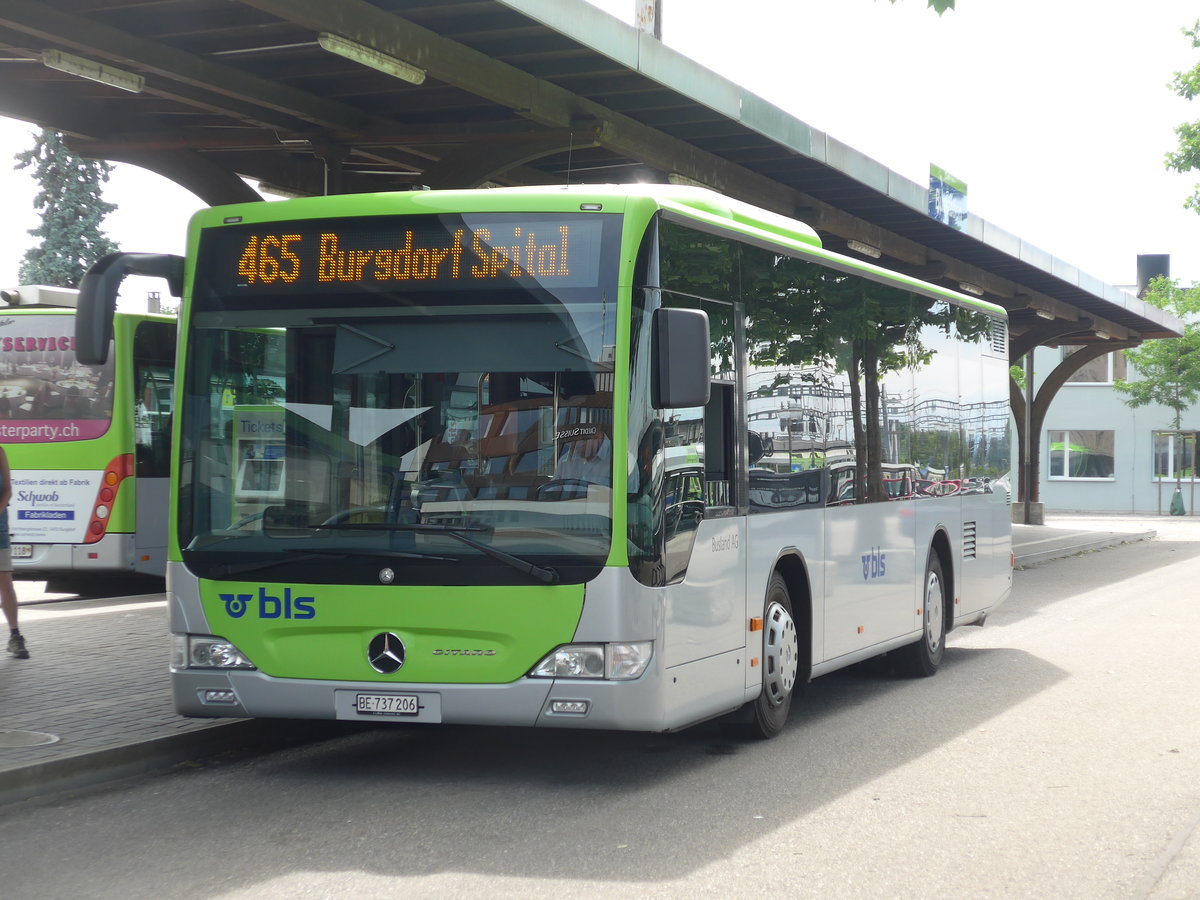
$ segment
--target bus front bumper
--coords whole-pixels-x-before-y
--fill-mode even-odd
[[[668,722],[661,689],[662,678],[652,670],[633,682],[524,678],[508,684],[419,684],[407,685],[275,678],[256,671],[171,670],[175,708],[181,715],[197,717],[269,717],[341,720],[375,723],[412,723],[552,727],[649,731],[665,731],[684,723]],[[359,705],[391,706],[400,711],[359,713]]]

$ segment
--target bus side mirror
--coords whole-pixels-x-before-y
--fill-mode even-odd
[[[701,310],[663,307],[655,310],[653,321],[653,368],[652,405],[659,409],[674,409],[706,406],[710,395],[710,378],[709,373],[710,351],[708,315]]]
[[[747,443],[748,453],[748,462],[750,466],[754,465],[770,452],[773,452],[773,447],[769,447],[770,439],[764,439],[763,435],[757,432],[749,431]]]
[[[184,261],[182,257],[164,254],[124,253],[117,252],[105,255],[89,268],[80,285],[76,318],[76,358],[85,365],[101,365],[105,363],[113,331],[113,319],[119,286],[128,273],[165,278],[172,296],[182,296]]]

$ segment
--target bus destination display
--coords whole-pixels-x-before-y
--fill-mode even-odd
[[[506,287],[526,281],[559,288],[596,286],[600,265],[603,221],[597,217],[461,217],[450,224],[431,216],[427,222],[409,217],[404,219],[297,221],[265,224],[253,229],[221,230],[209,235],[220,247],[216,260],[218,279],[238,294],[319,291],[325,287],[456,289],[475,287]]]

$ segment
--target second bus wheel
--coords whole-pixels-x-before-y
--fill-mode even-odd
[[[767,588],[763,629],[763,691],[752,705],[751,730],[755,737],[768,738],[778,735],[786,722],[796,685],[799,665],[799,642],[786,581],[779,572],[774,572]]]
[[[931,550],[923,584],[923,596],[922,635],[918,641],[898,651],[896,655],[896,669],[900,674],[915,677],[926,677],[935,675],[944,657],[947,626],[947,587],[940,559],[935,551]]]

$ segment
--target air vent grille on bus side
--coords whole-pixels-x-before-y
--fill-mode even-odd
[[[964,559],[972,559],[977,558],[977,523],[973,521],[963,523],[962,554]]]
[[[1006,323],[1003,319],[993,318],[991,322],[990,344],[992,351],[999,355],[1007,356],[1007,332]]]

